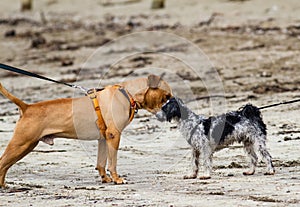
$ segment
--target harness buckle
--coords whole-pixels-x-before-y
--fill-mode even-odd
[[[96,97],[96,89],[94,88],[90,88],[92,89],[88,89],[86,93],[87,93],[87,94],[91,99],[95,99]]]

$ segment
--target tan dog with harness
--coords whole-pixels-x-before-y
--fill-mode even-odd
[[[108,86],[101,90],[89,90],[88,96],[77,98],[69,98],[46,101],[30,104],[25,103],[11,94],[0,84],[0,92],[18,106],[20,110],[20,118],[16,125],[13,136],[6,148],[0,159],[0,187],[5,187],[5,177],[7,172],[10,167],[34,149],[40,141],[53,145],[53,139],[61,137],[65,138],[87,140],[94,140],[98,139],[98,156],[96,169],[98,170],[103,182],[113,182],[120,184],[126,182],[118,176],[116,167],[117,163],[117,154],[122,130],[130,123],[136,109],[145,109],[152,113],[159,111],[161,107],[172,95],[171,89],[168,84],[157,76],[149,74],[148,78],[139,78],[121,83],[117,85]],[[107,175],[105,169],[108,160],[108,169],[110,172],[110,176]]]

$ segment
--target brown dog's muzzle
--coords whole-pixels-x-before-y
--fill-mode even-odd
[[[153,113],[155,113],[161,110],[162,105],[167,102],[167,100],[171,98],[172,96],[173,95],[169,92],[158,88],[152,89],[154,88],[149,88],[146,94],[145,95],[144,104],[144,108],[150,112]]]

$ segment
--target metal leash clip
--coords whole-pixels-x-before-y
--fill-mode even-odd
[[[91,99],[95,99],[96,97],[96,89],[94,88],[90,88],[92,89],[88,89],[86,92],[86,93]]]

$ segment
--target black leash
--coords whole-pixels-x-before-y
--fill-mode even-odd
[[[259,110],[269,108],[281,105],[295,103],[296,102],[300,102],[300,99],[294,99],[296,100],[292,100],[284,102],[277,103],[264,106],[258,108],[261,109]]]
[[[32,77],[38,78],[44,80],[45,80],[56,83],[65,85],[70,87],[79,89],[83,91],[86,95],[88,93],[89,89],[84,88],[84,87],[73,84],[71,84],[55,80],[39,75],[31,72],[20,69],[15,67],[0,63],[0,68],[5,70],[21,74],[26,75]],[[284,102],[277,103],[260,107],[259,108],[260,110],[286,104],[292,104],[290,103],[300,102],[300,99],[294,99],[296,100],[292,100]],[[208,98],[210,98],[209,95]]]
[[[260,107],[258,107],[259,110],[273,107],[281,105],[294,103],[296,102],[300,102],[300,99],[295,99],[293,100],[288,101],[284,102],[281,102],[273,104],[267,105]],[[217,97],[217,98],[221,97],[226,98],[231,98],[236,97],[235,95],[231,96],[217,95],[213,95],[209,96],[198,97],[195,99],[190,100],[187,102],[196,101],[194,100],[208,99]]]
[[[44,80],[45,80],[56,83],[65,85],[70,87],[79,89],[87,93],[88,89],[85,88],[81,86],[76,85],[63,82],[51,79],[34,73],[20,69],[15,67],[0,63],[0,68],[5,70],[21,74],[26,75],[32,77],[38,78]]]

